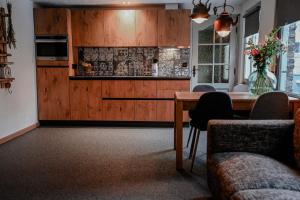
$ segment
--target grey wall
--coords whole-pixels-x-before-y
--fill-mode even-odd
[[[6,91],[2,89],[0,91],[0,138],[4,137],[8,135],[38,122],[37,117],[36,78],[34,50],[34,37],[33,14],[33,4],[31,0],[9,0],[12,4],[13,19],[13,23],[16,35],[17,45],[17,49],[9,51],[14,55],[9,60],[15,63],[11,66],[13,75],[16,79],[11,86],[12,94],[10,94]],[[6,8],[5,1],[1,1],[0,5]]]

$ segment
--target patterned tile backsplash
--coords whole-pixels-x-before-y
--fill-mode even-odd
[[[145,48],[134,47],[122,48],[104,48],[78,48],[78,61],[79,65],[78,69],[79,75],[84,73],[81,67],[80,68],[80,63],[84,62],[92,64],[92,75],[101,76],[152,76],[152,64],[154,59],[158,60],[158,76],[189,76],[189,63],[190,49],[156,48],[145,47]]]

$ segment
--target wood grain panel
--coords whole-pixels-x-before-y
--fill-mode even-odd
[[[70,95],[71,115],[71,119],[74,120],[101,120],[102,118],[102,113],[101,90],[101,81],[85,80],[71,80],[70,83]]]
[[[105,46],[134,46],[136,45],[135,28],[135,17],[136,13],[135,10],[105,10],[103,11],[104,15],[104,40]]]
[[[69,67],[69,61],[65,60],[67,61],[55,61],[41,60],[37,60],[36,63],[37,67],[49,66],[56,67]]]
[[[136,10],[136,45],[139,46],[157,46],[158,42],[157,41],[157,35],[158,17],[158,13],[157,9],[144,9],[142,10]]]
[[[157,107],[157,101],[155,100],[139,100],[135,101],[135,120],[138,121],[156,121]]]
[[[68,34],[67,21],[67,13],[71,11],[70,10],[65,8],[35,8],[34,11],[34,19],[35,23],[34,24],[35,30],[35,34],[38,35],[66,35]]]
[[[67,68],[37,68],[37,82],[38,94],[38,98],[39,120],[69,120],[70,118],[69,90],[69,81],[68,74],[69,72]]]
[[[134,81],[132,80],[103,80],[102,83],[102,97],[105,98],[133,98],[135,97],[134,92]]]
[[[156,81],[150,80],[137,80],[135,81],[134,82],[134,88],[135,98],[156,98],[157,96],[157,88]]]
[[[135,119],[134,114],[134,104],[135,102],[131,100],[103,100],[103,118],[104,120],[113,121],[131,121]]]
[[[176,47],[179,46],[190,46],[190,21],[189,17],[190,11],[188,10],[159,10],[158,13],[158,46]]]
[[[157,113],[156,117],[157,121],[168,122],[173,122],[174,120],[174,101],[158,101],[157,104]]]
[[[188,80],[158,80],[157,83],[157,97],[160,98],[174,98],[175,92],[178,91],[189,91],[190,89],[190,81]]]
[[[75,81],[70,81],[70,99],[71,115],[71,119],[74,120],[88,120],[89,118],[88,112],[89,110],[89,104],[88,97],[89,99],[88,81],[81,81],[73,80]]]
[[[104,31],[104,27],[103,10],[98,8],[96,9],[78,9],[72,10],[72,22],[73,42],[73,46],[87,46],[85,47],[94,46],[104,46],[104,36],[103,38]]]

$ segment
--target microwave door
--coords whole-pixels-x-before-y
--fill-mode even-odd
[[[67,42],[57,41],[52,40],[54,41],[45,40],[47,41],[38,40],[37,42],[36,40],[36,49],[37,59],[40,60],[68,60],[68,44]]]

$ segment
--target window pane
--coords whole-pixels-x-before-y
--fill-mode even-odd
[[[214,68],[214,83],[228,83],[229,81],[229,65],[216,65]]]
[[[204,30],[200,31],[199,32],[198,43],[201,44],[205,44],[209,43],[209,44],[213,43],[213,38],[214,30],[212,26]]]
[[[215,63],[222,63],[229,64],[229,57],[230,59],[229,50],[229,45],[216,45],[215,48]]]
[[[199,45],[198,48],[198,62],[201,63],[212,63],[213,61],[213,46],[211,45]]]
[[[289,93],[293,93],[300,94],[300,53],[299,49],[300,41],[300,21],[298,21],[298,22],[287,25],[282,28],[281,36],[282,40],[286,45],[287,47],[287,51],[285,54],[281,55],[280,62],[280,89],[285,91]]]
[[[253,66],[253,61],[251,59],[250,60],[248,55],[245,55],[244,58],[244,79],[248,79],[249,76],[251,72],[252,72],[256,69]],[[244,48],[245,50],[248,46],[248,42],[251,40],[252,40],[254,44],[258,44],[258,42],[259,34],[257,33],[253,35],[251,35],[245,38],[245,43]]]
[[[198,66],[198,83],[212,83],[212,79],[213,69],[212,65],[200,65],[202,66]]]

